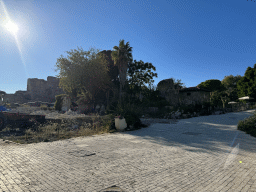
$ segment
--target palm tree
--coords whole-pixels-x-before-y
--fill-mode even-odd
[[[119,46],[114,46],[113,49],[114,49],[111,54],[112,58],[114,62],[114,65],[118,64],[119,76],[120,85],[119,96],[119,101],[121,105],[121,96],[122,88],[124,88],[125,83],[126,79],[128,66],[129,62],[132,62],[133,58],[132,57],[132,46],[131,48],[128,41],[125,45],[124,40],[120,40],[119,42]]]

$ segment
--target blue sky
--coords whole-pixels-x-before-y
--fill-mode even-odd
[[[144,0],[138,1],[130,0],[103,0],[99,1],[95,0],[80,1],[76,0],[71,1],[61,0],[14,0],[0,0],[0,67],[1,71],[0,80],[0,90],[10,93],[20,90],[27,90],[27,78],[47,79],[47,76],[55,76],[59,73],[54,71],[57,59],[62,55],[66,56],[65,52],[78,47],[88,51],[91,47],[102,50],[112,50],[114,46],[119,44],[120,39],[128,40],[133,50],[133,59],[152,63],[155,67],[159,78],[154,77],[155,85],[161,80],[171,78],[179,79],[188,87],[195,86],[204,81],[211,79],[217,79],[222,80],[226,75],[243,76],[248,66],[253,67],[256,62],[256,2],[243,0],[216,0],[212,1],[198,0],[166,0],[150,1]],[[5,28],[4,24],[9,18],[18,25],[19,30],[15,36]]]

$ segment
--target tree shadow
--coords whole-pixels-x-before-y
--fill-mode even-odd
[[[144,139],[160,145],[171,146],[178,146],[183,148],[189,151],[205,153],[212,153],[216,155],[220,153],[230,153],[231,147],[233,147],[240,142],[240,150],[248,152],[256,153],[256,138],[249,135],[237,129],[238,122],[247,118],[253,115],[253,113],[249,111],[244,111],[242,112],[234,112],[218,115],[201,116],[185,119],[178,120],[178,122],[173,124],[164,124],[158,123],[152,124],[148,127],[139,129],[134,131],[124,132],[121,134],[127,134],[132,135],[136,137],[140,137]]]

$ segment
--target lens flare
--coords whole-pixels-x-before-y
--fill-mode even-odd
[[[6,8],[4,4],[3,0],[0,0],[1,4],[5,14],[7,21],[8,22],[4,25],[8,31],[10,31],[14,37],[17,45],[17,47],[19,51],[22,62],[24,66],[25,72],[28,79],[28,74],[26,68],[25,62],[24,61],[20,43],[18,39],[17,33],[19,29],[17,25],[11,20]]]

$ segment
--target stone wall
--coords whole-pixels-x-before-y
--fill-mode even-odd
[[[178,104],[179,100],[179,87],[178,90],[175,86],[173,79],[166,79],[161,81],[160,81],[157,86],[157,88],[160,92],[160,95],[165,98],[169,103],[170,101],[170,105],[175,106]]]
[[[59,79],[58,79],[54,77],[48,76],[46,81],[43,79],[39,79],[35,78],[31,79],[29,78],[27,82],[27,92],[30,93],[31,97],[31,100],[36,101],[50,102],[54,102],[55,100],[55,95],[64,94],[64,91],[60,88],[59,87]]]
[[[208,102],[210,102],[210,91],[208,90],[197,87],[184,88],[180,89],[177,85],[176,88],[173,81],[173,79],[167,79],[160,81],[157,86],[157,87],[160,92],[161,96],[165,98],[172,106],[176,106],[179,104],[190,104],[201,103],[205,101]]]
[[[3,102],[16,103],[22,104],[24,103],[37,101],[48,102],[50,103],[55,102],[55,97],[56,95],[65,94],[65,92],[60,88],[59,87],[59,79],[55,77],[49,76],[48,76],[46,82],[44,79],[30,78],[27,81],[27,91],[16,91],[15,94],[5,94],[3,97]]]
[[[205,101],[206,102],[210,102],[210,92],[198,91],[188,91],[184,92],[180,92],[179,95],[179,102],[182,104],[187,104],[185,105],[192,104],[201,103]]]

